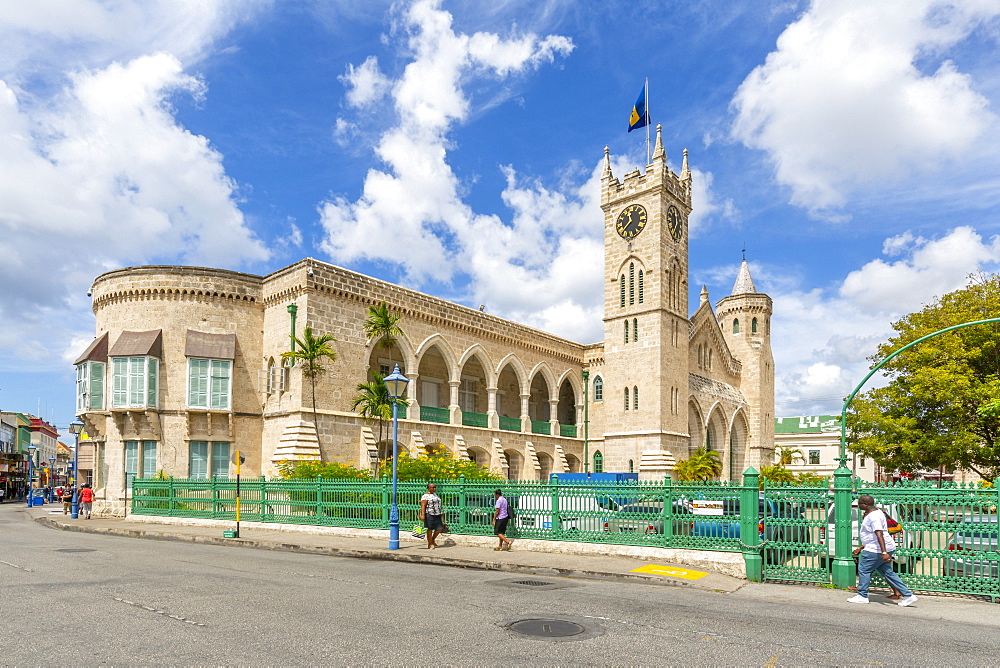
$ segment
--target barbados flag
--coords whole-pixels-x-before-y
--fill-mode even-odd
[[[647,93],[645,85],[636,101],[631,113],[629,123],[628,132],[647,126],[648,122],[647,101],[646,97]]]

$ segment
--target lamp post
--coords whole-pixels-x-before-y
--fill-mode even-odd
[[[73,468],[73,490],[71,510],[71,519],[78,519],[79,513],[79,490],[78,479],[79,471],[78,467],[79,455],[79,437],[84,428],[84,424],[78,419],[69,425],[70,432],[75,435],[75,442]]]
[[[33,444],[29,444],[28,449],[28,459],[29,465],[28,470],[27,493],[27,503],[28,507],[32,507],[32,495],[33,487],[32,489],[33,475],[33,464],[35,451],[37,450],[37,446]]]
[[[397,502],[397,471],[398,449],[398,399],[404,394],[409,381],[401,372],[397,363],[392,373],[384,379],[390,397],[392,401],[393,431],[392,489],[389,528],[389,550],[399,550],[399,514]]]

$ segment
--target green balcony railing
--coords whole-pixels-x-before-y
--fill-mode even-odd
[[[568,437],[575,438],[577,435],[577,429],[576,425],[568,425],[560,424],[560,435],[563,437]]]
[[[488,427],[488,415],[486,414],[468,411],[462,411],[462,423],[464,426],[483,427]]]
[[[551,435],[551,424],[547,421],[543,421],[531,420],[531,432],[536,434],[540,434]]]
[[[446,424],[450,423],[450,411],[446,408],[442,408],[426,406],[420,406],[420,417],[422,421]]]
[[[522,427],[521,420],[520,418],[501,416],[499,418],[499,427],[501,430],[514,431],[520,432]]]

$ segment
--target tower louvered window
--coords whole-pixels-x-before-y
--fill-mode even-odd
[[[633,388],[633,410],[639,410],[639,394],[637,386]]]
[[[626,292],[625,283],[625,276],[623,273],[620,278],[620,291],[621,295],[620,296],[621,307],[625,307]]]
[[[758,322],[756,318],[753,318],[752,321],[751,325],[751,329],[752,333],[757,333],[758,328],[757,326]]]
[[[644,271],[640,268],[638,275],[638,300],[640,304],[643,303],[644,297]]]
[[[630,263],[629,272],[629,304],[632,305],[634,304],[634,263]]]
[[[630,407],[630,393],[628,388],[625,388],[624,393],[624,411],[628,411]]]
[[[627,319],[624,323],[624,343],[627,344],[629,343],[629,323]]]
[[[637,319],[633,319],[633,340],[634,342],[638,341],[638,328]],[[626,326],[627,328],[627,323]]]

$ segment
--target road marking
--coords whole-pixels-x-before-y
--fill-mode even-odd
[[[707,572],[686,569],[661,565],[649,564],[632,570],[631,572],[642,573],[675,577],[688,580],[697,580],[707,575]]]
[[[113,599],[127,605],[145,610],[188,624],[201,627],[207,626],[206,624],[197,622],[178,615],[169,614],[164,610],[144,605],[139,603],[116,597]]]
[[[10,566],[14,568],[22,570],[26,572],[33,572],[33,570],[19,565],[4,561],[0,561],[2,564]]]

